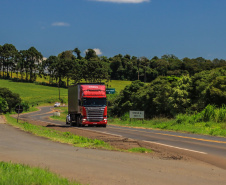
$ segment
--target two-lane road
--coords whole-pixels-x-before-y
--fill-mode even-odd
[[[149,144],[165,147],[170,150],[174,150],[174,151],[183,153],[191,157],[193,157],[199,160],[210,163],[221,168],[226,169],[226,138],[207,136],[192,134],[175,132],[149,129],[135,128],[124,127],[112,125],[108,125],[107,128],[95,127],[83,127],[78,129],[92,130],[91,131],[111,134],[133,139],[142,142]],[[54,114],[51,111],[53,107],[42,107],[40,111],[28,114],[21,115],[21,118],[26,118],[48,122],[59,125],[65,125],[65,122],[56,121],[47,119],[50,115]]]

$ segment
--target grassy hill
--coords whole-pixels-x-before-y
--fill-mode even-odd
[[[9,88],[11,91],[19,94],[23,101],[26,101],[30,103],[28,104],[34,104],[51,103],[55,101],[58,101],[59,93],[58,88],[54,87],[43,86],[41,85],[37,85],[34,83],[33,83],[13,82],[9,80],[2,80],[1,78],[0,82],[0,86],[3,87]],[[67,97],[67,89],[61,88],[60,87],[61,98],[66,99]]]
[[[10,80],[8,80],[0,79],[0,87],[5,87],[10,89],[11,91],[19,94],[23,101],[26,101],[30,103],[28,104],[34,104],[34,105],[38,104],[51,103],[58,101],[59,101],[59,89],[56,87],[52,87],[40,85],[38,85],[34,83],[14,82]],[[108,83],[108,87],[115,88],[117,93],[118,93],[127,85],[131,84],[131,81],[120,81],[112,80],[112,81]],[[65,101],[63,102],[67,102],[67,89],[65,88],[60,88],[60,97]]]

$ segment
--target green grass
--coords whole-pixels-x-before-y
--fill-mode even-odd
[[[132,148],[128,150],[128,151],[136,153],[151,153],[152,151],[152,150],[141,147],[137,147],[139,148]]]
[[[52,103],[58,101],[59,101],[59,93],[58,88],[54,87],[43,86],[41,85],[37,85],[34,83],[14,82],[7,80],[0,79],[0,87],[4,87],[9,88],[12,92],[17,93],[19,94],[23,101],[27,101],[29,104],[34,105],[48,103]],[[67,101],[67,89],[63,88],[60,88],[61,98],[65,100],[63,101]]]
[[[41,185],[79,185],[79,183],[70,181],[68,179],[60,177],[59,175],[52,173],[49,171],[45,169],[37,168],[32,168],[26,165],[17,164],[2,162],[0,162],[0,185],[11,185],[16,184],[21,185],[19,184],[28,185],[32,185],[30,184],[36,185],[40,184]]]
[[[177,119],[157,118],[149,120],[145,120],[143,121],[133,119],[130,123],[130,120],[122,120],[118,118],[110,119],[108,119],[108,123],[111,124],[123,126],[135,127],[139,127],[151,129],[157,129],[168,130],[184,132],[191,133],[216,136],[226,137],[226,122],[218,123],[211,121],[206,122],[202,121],[194,123],[189,123],[189,116],[184,115],[184,120],[188,120],[187,121],[183,121],[179,123],[178,124]]]
[[[131,83],[133,82],[131,81],[126,81],[116,80],[112,80],[110,81],[105,85],[109,84],[108,85],[108,87],[111,88],[115,88],[116,89],[116,93],[121,93],[119,92],[125,88],[125,86],[132,84]]]

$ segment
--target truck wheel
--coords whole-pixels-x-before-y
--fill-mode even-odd
[[[82,123],[82,117],[80,116],[79,118],[78,127],[82,127],[83,126]]]
[[[74,122],[72,121],[70,121],[70,126],[74,126]]]
[[[81,126],[81,120],[80,116],[77,116],[76,119],[76,126],[79,127]]]

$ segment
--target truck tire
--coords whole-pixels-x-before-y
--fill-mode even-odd
[[[74,126],[74,123],[71,119],[70,124],[70,126]]]
[[[76,119],[76,125],[77,127],[81,127],[82,123],[81,125],[81,116],[77,116]]]

